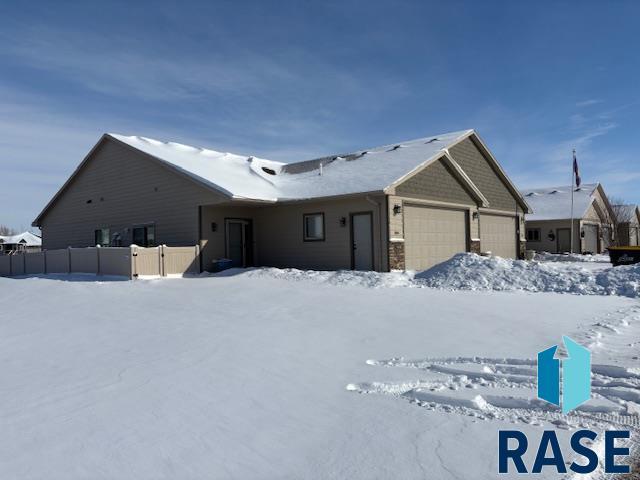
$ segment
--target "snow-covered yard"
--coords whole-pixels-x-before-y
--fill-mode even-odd
[[[182,478],[404,478],[497,478],[498,430],[517,428],[538,439],[544,427],[557,428],[563,443],[578,424],[600,430],[619,424],[637,430],[640,399],[640,306],[628,284],[620,292],[594,282],[592,295],[513,291],[503,292],[403,287],[416,286],[411,274],[342,274],[268,270],[264,269],[203,278],[98,282],[81,277],[0,279],[0,361],[3,367],[0,385],[0,478],[115,478],[119,479]],[[594,399],[567,418],[535,400],[535,353],[561,341],[563,333],[592,348]],[[558,262],[545,268],[565,268],[571,277],[577,265]],[[551,472],[541,478],[558,478]]]

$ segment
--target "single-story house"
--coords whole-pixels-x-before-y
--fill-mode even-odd
[[[617,239],[616,244],[619,246],[635,246],[640,245],[640,208],[636,205],[614,205],[613,208],[615,215],[617,230]]]
[[[0,254],[11,254],[15,252],[27,252],[25,253],[41,251],[41,238],[35,234],[27,231],[20,234],[5,236],[0,236]]]
[[[460,252],[487,252],[506,257],[519,257],[524,253],[524,216],[531,209],[475,131],[466,130],[306,161],[286,163],[220,152],[136,136],[105,133],[32,224],[42,229],[44,249],[103,245],[201,245],[201,269],[208,270],[216,259],[229,258],[238,266],[271,266],[310,269],[350,269],[387,271],[391,269],[425,269]]]
[[[526,218],[526,227],[527,249],[557,253],[565,253],[571,251],[571,186],[532,189],[523,191],[523,195],[534,212]],[[574,189],[573,200],[573,253],[602,253],[614,240],[614,213],[600,182],[592,184],[584,184]]]

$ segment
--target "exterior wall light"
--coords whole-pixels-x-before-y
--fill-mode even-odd
[[[479,213],[476,211],[474,211],[472,215],[473,220],[478,220],[479,216]]]
[[[341,227],[345,227],[346,225],[346,217],[341,217],[339,222]]]
[[[402,209],[401,205],[397,204],[396,203],[393,207],[393,214],[396,215],[400,214],[402,210]]]

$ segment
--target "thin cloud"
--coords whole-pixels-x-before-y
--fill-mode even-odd
[[[575,106],[579,108],[592,106],[595,105],[602,103],[602,100],[598,99],[589,99],[581,101],[580,101],[575,104]]]

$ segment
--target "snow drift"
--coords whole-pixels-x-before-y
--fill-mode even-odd
[[[450,290],[481,290],[567,293],[585,295],[615,295],[631,297],[640,297],[640,265],[613,267],[595,270],[580,266],[586,261],[530,261],[506,259],[492,256],[486,257],[464,252],[423,272],[393,272],[389,273],[342,271],[311,271],[294,269],[260,268],[246,270],[236,269],[217,274],[226,276],[239,274],[251,277],[263,277],[291,281],[309,281],[323,284],[372,288],[383,288],[398,287],[421,288],[427,287]],[[594,259],[590,262],[600,262],[602,259]]]
[[[497,257],[484,257],[474,254],[458,254],[451,259],[415,276],[415,281],[430,287],[449,289],[474,290],[483,290],[549,292],[600,295],[618,295],[636,297],[640,295],[640,265],[623,266],[596,271],[586,269],[577,264],[569,262],[545,262],[514,260]]]

